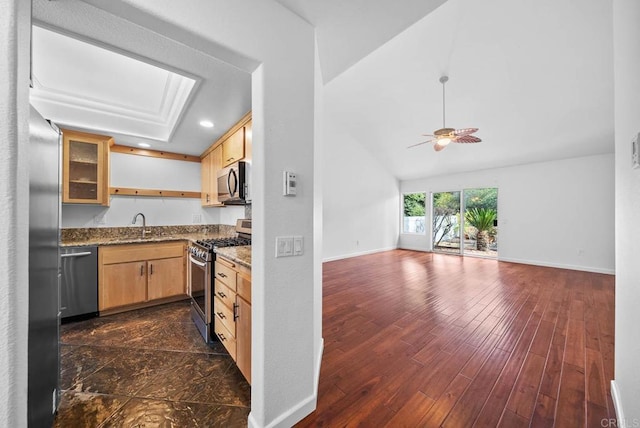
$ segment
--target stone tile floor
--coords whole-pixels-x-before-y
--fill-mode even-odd
[[[217,342],[210,348],[199,334],[190,317],[189,301],[184,301],[62,325],[60,341],[62,397],[54,427],[232,427],[245,427],[250,409],[250,387],[222,345]]]

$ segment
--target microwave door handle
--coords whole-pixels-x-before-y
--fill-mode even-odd
[[[237,190],[238,181],[237,179],[237,175],[235,169],[231,169],[227,178],[227,184],[230,197],[234,197]],[[233,186],[231,185],[231,181],[233,175]]]

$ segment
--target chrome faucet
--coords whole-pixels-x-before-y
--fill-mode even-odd
[[[138,216],[142,216],[142,238],[145,238],[146,228],[146,219],[144,214],[140,212],[135,215],[132,221],[132,224],[135,224],[137,220]]]

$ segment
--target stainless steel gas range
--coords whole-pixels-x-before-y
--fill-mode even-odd
[[[211,343],[216,337],[213,323],[215,318],[213,314],[214,284],[215,272],[214,273],[215,248],[222,247],[251,245],[251,219],[238,219],[236,225],[237,236],[225,238],[198,240],[188,246],[189,260],[189,286],[191,297],[191,315],[196,326],[207,343]]]

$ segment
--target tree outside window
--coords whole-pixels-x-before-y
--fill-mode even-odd
[[[425,234],[426,197],[426,193],[409,193],[403,195],[403,233],[414,234]]]

